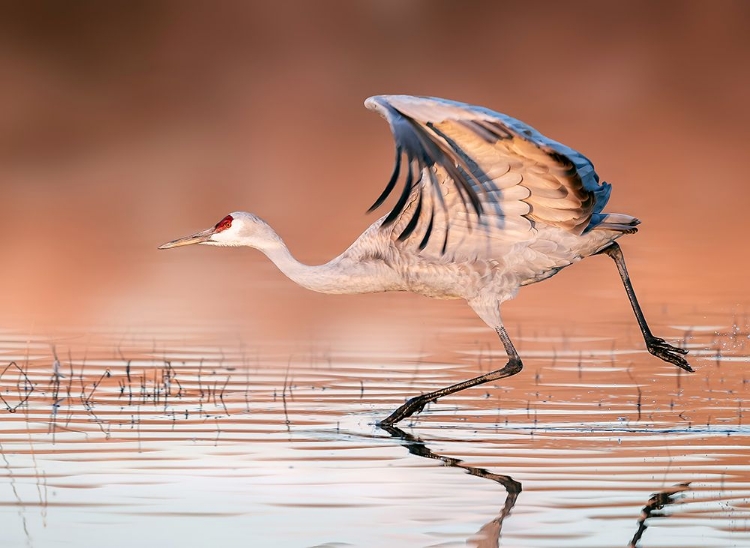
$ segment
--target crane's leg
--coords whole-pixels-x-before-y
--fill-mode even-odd
[[[611,245],[599,252],[607,255],[614,260],[625,288],[626,292],[644,338],[648,351],[653,355],[665,361],[673,364],[689,372],[695,372],[682,355],[687,354],[687,350],[681,348],[673,347],[662,339],[654,336],[651,332],[640,307],[628,274],[621,248],[617,243],[612,243]]]
[[[423,410],[426,404],[435,401],[440,398],[471,387],[514,375],[520,372],[522,368],[522,363],[504,327],[500,325],[495,329],[505,348],[509,360],[503,368],[453,385],[411,398],[380,423],[380,426],[389,427],[410,416]]]

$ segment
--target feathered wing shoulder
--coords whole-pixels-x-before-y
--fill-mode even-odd
[[[526,124],[508,116],[480,107],[441,99],[397,95],[370,97],[364,105],[381,114],[390,124],[396,144],[396,160],[393,175],[371,210],[381,205],[402,179],[404,184],[396,203],[382,224],[391,226],[400,241],[418,234],[422,249],[437,232],[443,237],[442,252],[449,245],[448,234],[453,229],[465,229],[472,224],[508,231],[509,238],[534,228],[537,223],[558,227],[579,234],[586,230],[594,214],[603,210],[609,196],[610,184],[600,184],[592,163],[580,153],[543,135]]]

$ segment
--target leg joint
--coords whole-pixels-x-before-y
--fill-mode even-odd
[[[509,360],[503,368],[487,374],[485,380],[483,382],[505,378],[513,376],[521,372],[523,365],[521,359],[517,356],[510,356]]]
[[[622,252],[620,247],[618,243],[613,242],[608,246],[600,251],[596,254],[605,254],[609,256],[613,259],[617,261],[618,258],[622,258]]]
[[[517,356],[515,356],[510,358],[505,368],[508,374],[508,376],[512,376],[518,374],[523,369],[523,365],[522,360]]]

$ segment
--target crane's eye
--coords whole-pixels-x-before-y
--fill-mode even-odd
[[[216,233],[223,231],[231,227],[233,219],[232,215],[228,215],[218,223],[216,225],[214,231]]]

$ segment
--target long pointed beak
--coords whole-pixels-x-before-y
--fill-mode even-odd
[[[215,232],[215,227],[210,228],[189,236],[184,237],[165,243],[158,247],[158,249],[166,249],[183,246],[203,243],[209,241],[211,237]]]

